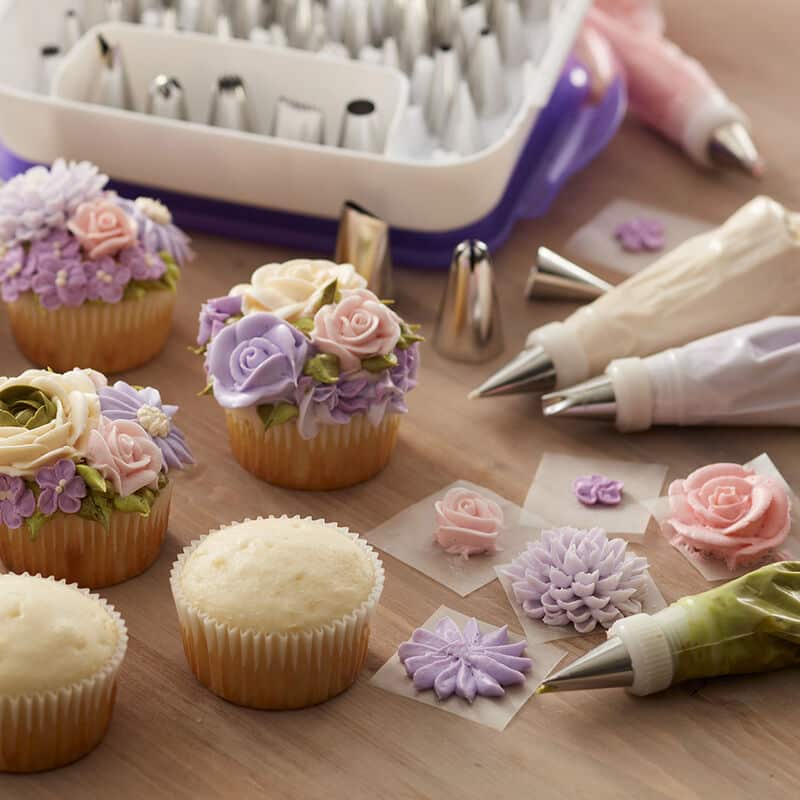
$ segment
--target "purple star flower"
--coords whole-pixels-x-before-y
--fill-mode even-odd
[[[120,256],[120,263],[129,270],[134,280],[143,281],[159,280],[166,271],[166,265],[157,253],[147,250],[139,244],[124,250]]]
[[[25,481],[21,478],[0,474],[0,522],[12,531],[22,526],[24,520],[32,516],[36,508],[36,502],[33,492],[27,488]]]
[[[88,261],[84,264],[87,280],[87,295],[90,300],[97,300],[112,304],[118,302],[122,299],[125,288],[131,279],[131,271],[125,266],[117,264],[112,257],[104,257],[93,261]]]
[[[585,505],[618,505],[621,501],[625,483],[597,474],[577,478],[573,484],[573,490],[578,500]]]
[[[77,307],[83,304],[87,298],[87,277],[82,263],[79,258],[61,259],[50,254],[39,258],[37,262],[37,271],[32,280],[32,289],[38,296],[42,306],[48,310],[55,310],[62,306]]]
[[[5,250],[0,245],[0,286],[3,301],[8,303],[15,302],[20,295],[30,291],[33,271],[30,261],[26,259],[25,251],[19,244]]]
[[[28,262],[34,272],[38,270],[39,259],[53,257],[60,259],[74,259],[80,255],[80,245],[77,239],[65,230],[55,230],[44,239],[32,243],[28,255]]]
[[[665,226],[660,220],[647,218],[633,218],[615,227],[614,235],[626,252],[636,253],[661,251],[665,245]]]
[[[80,510],[81,500],[87,496],[87,487],[84,481],[76,472],[76,467],[74,462],[68,459],[62,459],[52,466],[40,469],[36,475],[36,481],[41,490],[38,502],[39,509],[43,514],[48,515],[60,511],[66,514],[76,513]]]
[[[100,389],[99,394],[102,414],[111,421],[127,420],[136,422],[142,426],[162,452],[165,472],[171,468],[180,469],[194,461],[183,434],[174,424],[172,420],[179,406],[163,404],[159,392],[154,388],[135,389],[123,381],[117,381],[114,385]]]
[[[199,317],[199,328],[197,340],[198,345],[204,346],[222,330],[231,317],[241,315],[242,311],[242,296],[226,296],[211,299],[202,305]]]

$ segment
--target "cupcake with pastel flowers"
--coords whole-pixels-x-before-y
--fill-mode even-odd
[[[108,179],[93,164],[57,161],[49,168],[36,166],[0,187],[0,295],[6,307],[13,334],[21,351],[35,364],[62,371],[76,366],[90,367],[110,374],[145,364],[161,351],[169,335],[181,268],[192,256],[188,238],[173,222],[167,207],[151,198],[123,199],[106,189]]]
[[[155,388],[135,388],[121,381],[109,386],[102,373],[76,369],[63,374],[33,369],[13,378],[0,378],[0,559],[10,571],[49,575],[92,588],[119,583],[144,571],[158,556],[167,528],[172,488],[169,475],[193,462],[183,435],[172,421],[178,407],[164,404]]]
[[[407,410],[405,397],[416,385],[420,336],[387,303],[374,295],[352,265],[319,261],[299,260],[259,267],[249,284],[235,286],[228,296],[209,300],[200,311],[199,351],[205,356],[207,390],[224,409],[232,450],[241,465],[264,481],[289,488],[322,490],[346,487],[371,478],[387,464],[394,447],[401,417]]]

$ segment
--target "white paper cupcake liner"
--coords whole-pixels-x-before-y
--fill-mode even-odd
[[[0,771],[13,772],[31,772],[51,769],[68,764],[87,754],[100,742],[109,724],[116,696],[116,679],[127,649],[128,638],[126,626],[121,616],[105,599],[75,585],[45,577],[50,581],[64,584],[100,602],[113,621],[117,630],[117,645],[110,660],[92,676],[57,690],[18,695],[13,697],[0,695]]]
[[[352,539],[367,555],[374,568],[375,582],[368,598],[349,614],[319,628],[297,633],[272,633],[236,627],[219,621],[188,601],[181,588],[181,576],[184,564],[206,536],[192,542],[178,557],[171,572],[170,583],[180,623],[185,653],[190,666],[198,680],[214,693],[236,704],[260,709],[281,709],[300,708],[323,702],[347,689],[356,680],[366,658],[371,622],[384,586],[383,565],[375,550],[363,539],[336,524],[297,516],[291,518],[284,516],[279,518],[316,522]],[[223,530],[238,522],[218,529]]]

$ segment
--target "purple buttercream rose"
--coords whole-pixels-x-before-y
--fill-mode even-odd
[[[26,258],[25,250],[18,244],[6,250],[0,245],[0,288],[4,302],[15,302],[20,295],[30,291],[33,274],[32,266]]]
[[[157,253],[150,251],[138,244],[122,251],[120,255],[120,264],[129,269],[133,279],[140,281],[150,281],[160,279],[166,271],[166,265]]]
[[[122,299],[125,288],[131,280],[131,272],[126,266],[119,264],[111,257],[103,257],[92,261],[88,261],[84,264],[87,278],[87,293],[88,299],[101,301],[112,304],[117,303]]]
[[[30,517],[34,514],[36,507],[36,500],[33,493],[22,478],[0,474],[0,522],[11,530],[21,527],[25,519]]]
[[[199,346],[204,346],[222,330],[230,318],[242,314],[242,296],[225,296],[211,299],[202,305],[199,317],[199,328],[197,342]]]
[[[50,255],[38,258],[37,271],[32,280],[32,289],[37,295],[43,307],[48,310],[55,310],[62,306],[77,307],[83,304],[87,298],[87,276],[83,265],[79,257],[69,258],[60,258]]]
[[[306,360],[312,353],[312,348],[305,336],[297,329],[280,318],[268,313],[258,313],[243,318],[234,324],[224,327],[209,344],[207,356],[207,369],[213,384],[214,397],[221,406],[232,409],[284,402],[293,402]]]
[[[36,475],[36,481],[41,490],[38,501],[39,510],[45,515],[49,515],[59,511],[68,514],[76,513],[80,510],[81,500],[87,496],[87,487],[84,481],[76,472],[76,466],[74,462],[68,459],[62,459],[52,466],[40,469]]]

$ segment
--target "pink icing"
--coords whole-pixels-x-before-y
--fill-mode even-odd
[[[127,420],[112,421],[102,416],[98,429],[92,431],[89,438],[86,455],[88,464],[98,470],[120,496],[126,497],[145,487],[156,488],[163,461],[161,451],[157,445],[138,423]]]
[[[761,560],[786,540],[791,526],[790,503],[786,489],[776,481],[735,464],[719,463],[698,469],[683,480],[674,481],[669,488],[669,497],[672,516],[667,520],[674,532],[673,543],[725,561],[730,570]]]
[[[451,488],[443,499],[434,503],[438,525],[435,539],[448,553],[461,555],[466,558],[472,555],[484,553],[493,554],[497,552],[497,539],[504,523],[504,516],[500,507],[493,501],[475,491],[464,488]]]
[[[130,217],[115,203],[102,197],[90,202],[82,203],[68,223],[68,229],[78,240],[90,259],[96,260],[106,256],[112,256],[137,242],[137,222]]]
[[[338,356],[342,372],[348,373],[360,370],[362,359],[391,353],[401,336],[399,317],[368,289],[342,291],[342,299],[339,303],[322,307],[315,316],[311,339],[320,351]]]

